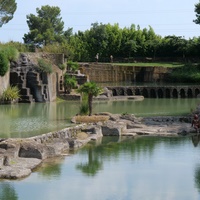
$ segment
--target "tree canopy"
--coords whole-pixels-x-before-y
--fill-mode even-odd
[[[195,5],[195,9],[194,10],[196,13],[196,18],[197,19],[193,20],[196,24],[200,24],[200,2],[196,4]]]
[[[47,5],[36,9],[38,15],[31,14],[27,16],[27,21],[29,28],[29,32],[23,36],[24,44],[30,44],[41,47],[39,50],[54,53],[64,53],[65,57],[69,60],[81,62],[95,62],[95,54],[99,53],[99,62],[110,62],[110,56],[112,55],[114,61],[121,62],[128,62],[143,61],[147,58],[158,60],[157,58],[161,58],[162,61],[167,60],[174,61],[178,58],[189,61],[193,59],[194,60],[199,57],[200,43],[200,37],[189,38],[188,40],[181,36],[170,35],[163,37],[155,33],[151,26],[142,29],[139,25],[132,24],[128,27],[120,28],[118,23],[111,25],[110,23],[106,24],[96,22],[91,24],[91,28],[84,31],[79,31],[73,34],[73,29],[68,27],[68,30],[64,30],[64,23],[60,14],[61,11],[59,7],[52,7]],[[200,2],[195,5],[195,10],[197,19],[193,21],[200,25]]]
[[[15,0],[0,0],[0,27],[4,26],[2,25],[8,23],[13,17],[14,14],[17,8],[17,2],[16,4]]]
[[[64,32],[63,30],[64,26],[64,22],[62,21],[62,17],[60,17],[60,13],[61,11],[59,7],[52,6],[46,5],[47,6],[42,6],[41,9],[37,8],[36,10],[37,14],[37,16],[33,14],[27,15],[27,23],[29,27],[30,31],[29,33],[25,34],[24,35],[23,39],[25,43],[29,44],[33,44],[37,46],[44,46],[50,44],[57,43],[55,42],[62,43],[64,40]]]

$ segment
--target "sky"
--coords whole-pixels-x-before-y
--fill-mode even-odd
[[[61,16],[65,26],[64,31],[72,27],[74,33],[78,31],[84,31],[91,28],[91,24],[96,22],[106,24],[110,23],[112,25],[118,23],[120,28],[129,27],[133,24],[139,25],[141,29],[151,26],[157,35],[165,36],[172,35],[185,37],[187,39],[200,36],[200,25],[194,23],[193,21],[196,17],[194,11],[196,3],[199,3],[199,0],[99,0],[101,1],[93,0],[73,0],[69,1],[65,0],[36,0],[32,1],[28,0],[16,0],[17,4],[17,9],[12,20],[0,28],[0,42],[5,42],[14,41],[23,42],[23,38],[24,34],[30,32],[26,20],[27,20],[26,15],[33,14],[37,15],[36,9],[46,5],[57,6],[61,9]]]

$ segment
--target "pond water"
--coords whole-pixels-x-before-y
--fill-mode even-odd
[[[80,102],[70,101],[71,102],[49,103],[37,103],[27,104],[5,105],[0,105],[0,138],[19,137],[28,137],[62,129],[63,128],[71,125],[70,121],[71,117],[75,115],[79,110]],[[93,103],[93,113],[98,112],[103,112],[120,113],[118,114],[127,113],[134,114],[137,116],[169,115],[182,115],[190,113],[200,103],[200,99],[145,99],[141,101],[128,100],[126,101],[99,101]]]
[[[79,199],[84,200],[131,200],[135,199],[150,200],[186,200],[190,199],[195,200],[200,200],[200,146],[197,145],[199,138],[196,135],[196,140],[189,137],[140,137],[134,139],[126,138],[106,137],[96,143],[92,142],[70,156],[50,160],[30,176],[24,180],[16,181],[4,181],[0,182],[0,199],[7,200],[56,200],[54,199],[64,200],[68,199],[75,200]]]
[[[200,200],[200,147],[198,144],[200,139],[197,135],[192,137],[143,137],[131,138],[103,137],[100,141],[92,142],[75,152],[73,152],[68,156],[61,157],[47,160],[40,168],[25,179],[16,181],[4,180],[0,181],[0,200],[53,200],[57,199],[62,200],[70,199],[75,200],[79,199],[84,200],[130,200],[134,199],[151,200],[186,200],[191,199],[196,200]],[[61,103],[35,104],[0,105],[0,137],[27,137],[40,134],[70,126],[70,118],[78,112],[79,108],[79,102],[59,102]],[[165,115],[182,115],[190,113],[200,102],[198,99],[146,99],[142,101],[119,101],[107,102],[103,101],[94,103],[94,112],[132,113],[138,116]]]

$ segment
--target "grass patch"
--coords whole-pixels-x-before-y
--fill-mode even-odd
[[[167,80],[165,81],[171,82],[175,82],[192,83],[199,83],[200,79],[200,65],[198,64],[188,64],[181,67],[179,67],[173,70],[171,74],[169,74]]]
[[[160,62],[149,62],[151,63],[143,62],[139,62],[137,63],[113,63],[113,65],[122,66],[132,66],[147,67],[166,67],[168,68],[181,67],[185,65],[184,63],[174,62],[170,63]]]

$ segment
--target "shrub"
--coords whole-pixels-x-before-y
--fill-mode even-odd
[[[65,64],[60,64],[58,65],[59,69],[63,70],[66,69],[66,64],[64,63]]]
[[[57,44],[53,43],[55,44],[50,44],[46,45],[39,49],[39,51],[51,53],[59,54],[63,54],[66,56],[64,57],[71,58],[73,57],[73,50],[74,48],[70,46],[70,45],[66,43],[61,43]]]
[[[18,59],[19,55],[19,51],[14,47],[10,45],[1,45],[0,49],[5,55],[10,62],[12,61],[16,61]]]
[[[67,64],[68,69],[74,72],[77,70],[78,70],[79,66],[78,63],[72,62],[73,61],[68,61]]]
[[[4,76],[8,70],[9,64],[9,62],[4,52],[0,52],[0,76]]]
[[[64,80],[64,84],[65,92],[69,94],[73,88],[74,89],[77,85],[77,82],[75,77],[71,77],[66,74],[65,73]]]
[[[19,53],[17,49],[11,46],[7,45],[2,45],[1,43],[0,48],[0,76],[4,76],[8,70],[9,68],[9,60],[10,62],[12,61],[16,61],[18,59],[19,55]]]
[[[5,44],[0,44],[0,45],[2,48],[6,47],[4,48],[10,47],[17,50],[17,51],[22,52],[28,52],[29,51],[27,45],[19,42],[9,41],[11,42],[3,43]]]
[[[11,86],[9,87],[5,90],[3,92],[0,99],[3,101],[13,101],[19,99],[20,97],[19,92],[20,94],[20,92],[17,86],[13,86],[12,88]]]
[[[171,82],[177,82],[188,83],[192,83],[199,82],[200,80],[200,69],[199,65],[189,64],[188,64],[181,67],[176,67],[178,68],[173,69],[172,73],[169,74],[166,80],[166,81]]]
[[[38,64],[39,68],[42,72],[51,73],[53,72],[52,66],[51,63],[50,63],[43,59],[38,59]]]

